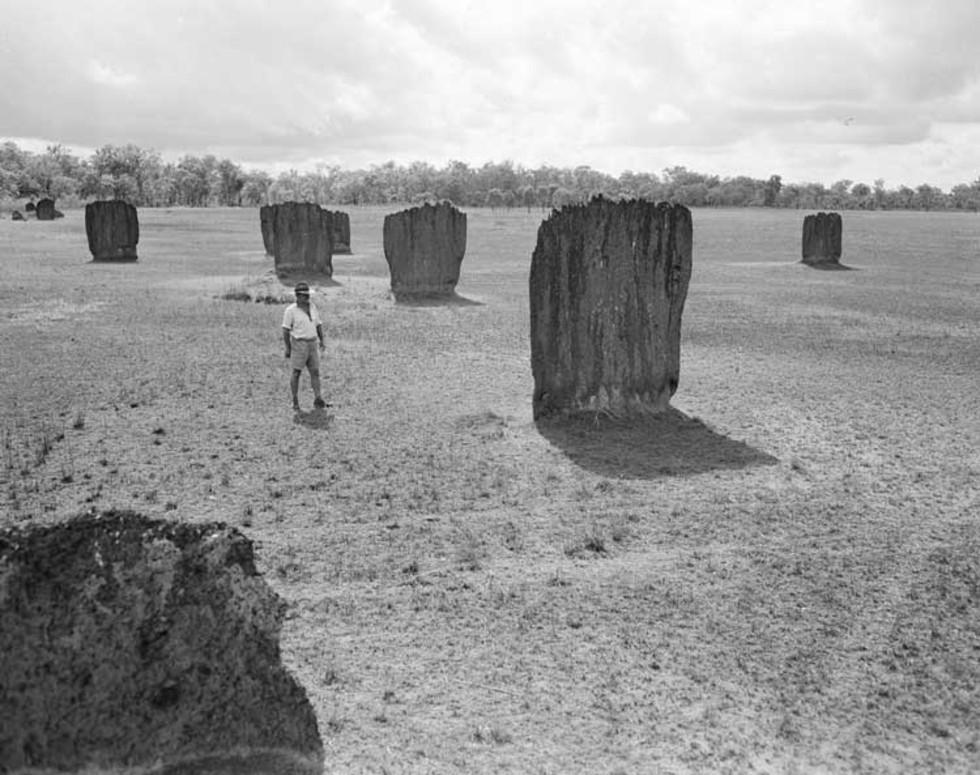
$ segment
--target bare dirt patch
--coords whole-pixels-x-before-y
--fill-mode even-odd
[[[59,323],[83,315],[96,312],[104,306],[104,302],[72,302],[61,298],[48,299],[42,306],[35,303],[25,304],[5,310],[4,316],[12,322],[20,322],[41,325],[45,323]]]

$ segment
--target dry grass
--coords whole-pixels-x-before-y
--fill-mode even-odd
[[[292,415],[279,335],[280,306],[221,299],[223,295],[289,297],[268,273],[255,211],[141,211],[140,262],[116,267],[89,262],[80,211],[52,223],[0,223],[0,322],[3,521],[52,522],[85,510],[118,507],[181,520],[224,520],[253,538],[267,580],[291,605],[283,639],[285,657],[316,705],[331,772],[971,772],[980,769],[980,394],[980,220],[951,214],[845,214],[843,259],[855,272],[815,272],[798,265],[802,212],[695,211],[695,271],[686,311],[678,411],[630,425],[599,418],[535,425],[530,412],[527,271],[540,214],[473,211],[456,304],[404,306],[388,298],[381,238],[382,209],[352,209],[353,256],[335,256],[336,283],[313,296],[327,320],[326,392],[336,406],[329,412]]]

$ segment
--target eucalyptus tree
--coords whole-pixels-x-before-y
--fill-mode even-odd
[[[214,155],[207,155],[200,157],[185,155],[177,163],[174,173],[178,204],[193,207],[205,207],[211,204],[212,196],[216,194],[219,187],[218,161]]]
[[[231,160],[222,159],[217,162],[215,171],[216,177],[218,204],[228,206],[240,206],[242,202],[242,193],[246,180],[241,168]]]
[[[251,170],[243,173],[244,181],[242,189],[242,204],[249,206],[260,206],[269,202],[269,189],[273,182],[271,175],[264,171],[260,170]]]
[[[137,206],[150,206],[161,204],[159,193],[163,187],[160,179],[163,174],[163,167],[160,155],[155,151],[141,148],[133,144],[118,146],[107,144],[97,149],[90,158],[82,176],[79,192],[84,198],[123,199]]]
[[[950,206],[956,209],[966,210],[975,212],[980,211],[980,177],[971,184],[960,184],[953,187],[950,193]]]

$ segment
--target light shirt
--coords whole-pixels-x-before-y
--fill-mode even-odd
[[[316,307],[311,301],[309,305],[309,317],[297,303],[291,304],[284,310],[282,327],[288,330],[293,338],[300,339],[317,339],[316,327],[322,323]]]

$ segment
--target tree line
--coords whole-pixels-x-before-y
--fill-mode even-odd
[[[345,170],[337,166],[321,165],[313,172],[288,171],[275,176],[211,155],[185,155],[176,162],[165,162],[158,152],[133,145],[104,145],[86,159],[75,157],[60,145],[51,145],[42,153],[29,152],[10,141],[0,144],[0,200],[50,198],[71,203],[116,198],[144,207],[254,206],[291,201],[306,201],[326,205],[383,204],[449,200],[459,206],[550,208],[583,201],[600,194],[609,198],[643,198],[655,201],[669,201],[695,207],[762,207],[827,209],[928,210],[980,210],[980,179],[944,190],[928,184],[887,189],[882,178],[869,184],[845,179],[827,185],[817,182],[785,183],[777,173],[763,180],[745,176],[721,177],[674,166],[657,173],[625,171],[616,177],[582,165],[570,169],[547,165],[530,169],[509,161],[491,162],[476,167],[454,160],[439,168],[423,161],[402,165],[391,161],[362,170]]]

